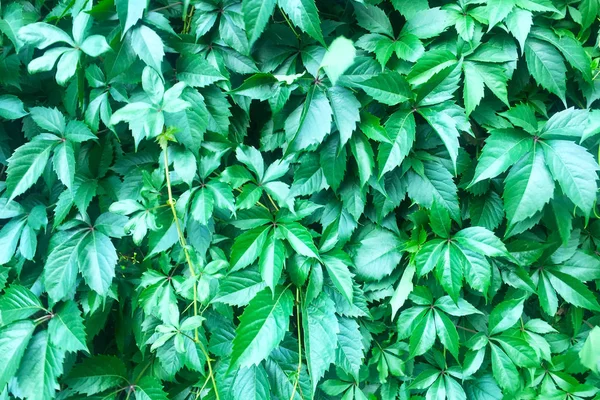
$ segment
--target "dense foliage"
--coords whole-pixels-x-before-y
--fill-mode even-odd
[[[53,398],[272,400],[335,399],[600,399],[600,257],[600,219],[596,210],[600,121],[600,48],[599,0],[185,0],[17,1],[1,4],[0,107],[0,398],[48,399]]]

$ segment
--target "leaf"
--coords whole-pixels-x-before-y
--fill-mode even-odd
[[[448,242],[442,251],[436,266],[436,276],[442,287],[456,303],[459,297],[459,293],[462,286],[463,276],[464,272],[463,267],[465,263],[464,255],[456,245],[450,242]]]
[[[392,27],[388,17],[383,10],[373,5],[367,4],[355,4],[355,11],[358,24],[368,32],[384,34],[390,37],[394,36]]]
[[[25,319],[43,309],[41,302],[28,288],[17,285],[12,285],[7,289],[5,290],[0,300],[0,325],[5,326],[11,324],[12,322]]]
[[[595,201],[598,188],[597,183],[597,176],[598,164],[591,155],[582,147],[570,141],[554,140],[547,140],[542,143],[542,147],[547,165],[553,177],[557,180],[566,196],[587,215],[591,210]]]
[[[6,94],[4,95],[0,95],[0,117],[5,119],[12,120],[24,117],[27,113],[24,109],[22,101],[18,97],[11,95]]]
[[[335,315],[335,304],[323,291],[314,301],[304,307],[302,319],[304,335],[304,345],[306,349],[306,355],[308,368],[312,381],[313,391],[316,387],[321,378],[329,368],[330,364],[335,361],[335,351],[337,347],[337,335],[339,331],[338,321]]]
[[[51,343],[58,348],[65,351],[76,352],[82,350],[88,351],[86,340],[86,335],[82,316],[76,304],[73,300],[62,304],[50,321],[48,325],[48,332]]]
[[[270,397],[269,388],[268,376],[263,366],[253,366],[248,368],[243,368],[239,370],[235,378],[233,386],[233,399],[253,399],[257,400]]]
[[[423,354],[429,350],[433,345],[435,341],[436,333],[433,312],[427,312],[421,319],[414,329],[410,337],[409,345],[410,357],[415,357]]]
[[[556,95],[566,104],[565,96],[566,88],[566,68],[559,52],[552,46],[547,43],[530,37],[525,44],[525,54],[528,68],[530,73],[538,84],[551,93]]]
[[[73,147],[70,141],[65,141],[57,146],[54,152],[53,162],[54,164],[54,170],[61,181],[68,189],[72,189],[74,182],[76,165],[74,151]]]
[[[288,151],[297,151],[311,145],[321,143],[330,132],[331,126],[332,110],[326,95],[319,91],[316,91],[312,99],[308,98],[305,103],[294,110],[285,121],[285,131],[287,139],[289,143]]]
[[[144,12],[147,6],[147,2],[143,0],[116,0],[115,4],[121,28],[121,37],[142,18]]]
[[[317,9],[314,0],[279,0],[278,4],[281,8],[289,17],[293,24],[324,45],[324,41]]]
[[[513,300],[507,300],[497,305],[490,314],[489,321],[489,328],[490,336],[504,331],[510,328],[519,321],[523,313],[523,306],[524,300],[520,299],[515,299]]]
[[[77,263],[80,271],[89,287],[102,296],[106,295],[115,275],[115,266],[117,262],[117,257],[116,250],[109,237],[98,231],[91,230],[83,236],[77,247]]]
[[[168,400],[167,393],[163,391],[162,385],[158,379],[154,377],[150,376],[145,376],[136,384],[136,388],[135,395],[136,400]]]
[[[448,12],[437,7],[424,10],[418,11],[408,19],[402,30],[404,32],[412,34],[421,39],[428,39],[437,36],[448,28],[451,24],[450,16]]]
[[[522,158],[522,157],[533,149],[533,142],[532,137],[516,130],[502,130],[500,131],[494,131],[487,139],[480,158],[479,158],[471,186],[480,181],[493,178],[504,172]]]
[[[340,251],[334,251],[331,252],[322,256],[323,265],[325,266],[329,276],[337,290],[347,299],[350,304],[353,300],[353,278],[354,276],[350,271],[348,267],[350,263],[349,257]]]
[[[358,243],[353,249],[352,253],[357,275],[360,278],[375,281],[383,279],[385,276],[390,275],[399,263],[403,253],[402,248],[403,242],[392,232],[383,228],[372,227],[374,228],[364,230],[357,238]]]
[[[258,257],[262,251],[267,239],[270,229],[268,226],[261,226],[245,232],[236,238],[231,250],[231,270],[236,271],[251,265]]]
[[[248,367],[252,365],[257,365],[266,358],[278,346],[287,330],[293,306],[293,296],[289,290],[278,287],[273,296],[270,289],[263,290],[248,304],[240,318],[240,324],[236,330],[236,335],[233,341],[232,366],[238,367]]]
[[[297,253],[304,256],[314,258],[319,258],[318,251],[314,243],[311,235],[307,229],[298,223],[294,222],[290,222],[279,226],[278,228],[288,242]]]
[[[578,354],[579,354],[581,364],[593,371],[597,373],[600,368],[600,360],[596,351],[595,350],[597,347],[600,340],[600,327],[597,326],[590,330],[589,334],[582,347]]]
[[[216,82],[227,79],[202,56],[198,54],[181,56],[177,62],[177,76],[180,81],[184,82],[190,86],[202,88]]]
[[[456,358],[458,357],[459,343],[459,338],[458,333],[453,322],[443,313],[437,311],[433,311],[434,315],[435,326],[437,335],[445,348]]]
[[[415,271],[415,267],[413,264],[409,264],[403,273],[400,281],[390,301],[390,303],[392,310],[392,320],[394,319],[395,315],[399,309],[403,306],[408,297],[413,290],[413,279]]]
[[[411,98],[412,96],[409,86],[405,79],[398,72],[385,72],[367,80],[358,85],[370,96],[382,103],[391,106],[399,104]]]
[[[263,0],[244,0],[242,3],[242,9],[246,31],[249,41],[251,45],[258,39],[264,30],[275,8],[277,1],[273,0],[261,1]]]
[[[243,306],[247,305],[255,296],[259,292],[265,288],[266,284],[259,271],[254,268],[248,268],[243,270],[231,273],[219,283],[219,290],[213,301],[225,303],[230,305]]]
[[[341,36],[332,41],[321,62],[321,66],[324,70],[330,80],[331,84],[335,86],[338,79],[353,63],[356,53],[353,42],[345,37]]]
[[[48,336],[48,332],[44,330],[37,333],[32,337],[28,345],[19,368],[16,375],[16,392],[25,397],[32,399],[44,399],[54,397],[56,391],[59,387],[57,380],[63,371],[63,367],[64,353],[53,346],[49,340]]]
[[[46,165],[52,150],[58,142],[58,138],[56,138],[44,135],[40,135],[34,140],[19,147],[8,160],[8,165],[6,182],[7,192],[10,194],[9,201],[22,194],[35,184],[41,175]]]
[[[508,392],[515,392],[519,386],[519,375],[516,368],[512,362],[500,347],[494,344],[491,344],[491,356],[493,376],[500,386]]]
[[[399,166],[412,149],[416,134],[416,126],[414,114],[407,110],[399,110],[390,116],[385,125],[385,129],[386,135],[390,135],[391,143],[381,143],[379,147],[377,159],[380,177]]]
[[[26,320],[3,326],[0,330],[0,386],[5,387],[9,380],[13,377],[19,366],[24,354],[35,328],[34,324],[30,320]]]
[[[363,362],[364,354],[364,348],[358,323],[354,319],[341,317],[338,320],[339,331],[337,335],[337,341],[338,345],[336,349],[335,364],[354,377],[358,378],[360,368]]]
[[[542,149],[538,147],[535,151],[525,156],[513,166],[505,181],[504,200],[506,213],[508,221],[512,224],[522,221],[540,211],[544,206],[552,197],[554,190],[554,183],[548,169],[545,164],[544,155]]]
[[[284,256],[285,254],[283,242],[280,240],[276,239],[274,234],[272,234],[268,237],[260,256],[259,267],[261,275],[263,280],[272,291],[274,291],[277,284],[280,279],[284,264]]]
[[[327,93],[332,111],[333,119],[340,133],[341,148],[345,145],[351,137],[353,132],[356,128],[357,123],[360,119],[359,110],[361,105],[349,89],[338,87],[334,87],[329,89]]]
[[[132,30],[131,39],[131,46],[136,55],[145,63],[153,68],[157,71],[161,71],[161,65],[164,55],[164,46],[162,41],[155,31],[144,25],[142,25]]]
[[[462,230],[454,235],[454,239],[461,245],[487,256],[492,257],[507,255],[508,252],[503,242],[490,231],[481,227],[470,227]]]

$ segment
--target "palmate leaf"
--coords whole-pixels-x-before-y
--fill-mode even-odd
[[[597,359],[593,351],[600,298],[595,290],[600,279],[597,138],[600,128],[597,37],[598,1],[504,0],[435,1],[207,0],[165,2],[156,0],[44,1],[22,0],[5,4],[0,13],[0,32],[5,38],[0,56],[0,345],[0,397],[28,400],[74,397],[157,399],[193,397],[228,400],[267,399],[472,399],[593,397]]]

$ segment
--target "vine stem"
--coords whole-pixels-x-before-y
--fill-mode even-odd
[[[293,400],[297,389],[300,377],[301,370],[302,364],[302,350],[301,333],[300,316],[301,300],[299,290],[297,287],[296,292],[296,310],[297,324],[298,346],[298,353],[299,357],[297,371],[297,375],[290,398],[290,400]]]
[[[191,275],[194,279],[193,294],[193,304],[194,316],[198,316],[197,284],[196,281],[197,276],[192,263],[190,255],[187,248],[187,243],[176,212],[175,205],[176,204],[173,198],[170,177],[169,173],[168,146],[165,141],[163,147],[165,173],[168,195],[168,203],[171,209],[176,227],[180,244],[183,250],[189,269]],[[215,392],[215,396],[216,400],[220,400],[216,383],[213,372],[210,356],[199,339],[198,328],[195,328],[194,333],[194,342],[197,343],[200,349],[206,358],[209,371],[209,375]]]

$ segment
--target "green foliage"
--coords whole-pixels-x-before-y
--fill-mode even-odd
[[[597,210],[600,143],[600,2],[593,0],[17,0],[0,7],[0,399],[204,399],[217,400],[600,399],[600,218]]]

